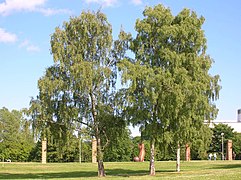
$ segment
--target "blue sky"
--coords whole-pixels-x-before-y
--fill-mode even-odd
[[[220,74],[222,89],[220,92],[220,99],[216,102],[219,109],[219,114],[217,119],[230,120],[237,120],[237,109],[241,107],[241,10],[241,1],[237,0],[222,1],[218,0],[178,0],[152,0],[148,1],[140,0],[51,0],[0,0],[0,82],[1,86],[0,91],[0,108],[6,107],[10,110],[24,108],[29,106],[30,97],[34,97],[38,94],[37,83],[38,79],[43,75],[46,68],[50,66],[53,62],[50,52],[50,36],[54,31],[55,27],[62,26],[63,21],[68,21],[70,16],[78,16],[82,10],[96,10],[101,9],[107,16],[109,21],[112,25],[114,38],[116,38],[122,25],[127,32],[134,33],[135,20],[142,17],[142,12],[146,6],[152,6],[161,3],[170,8],[175,15],[184,8],[189,8],[197,12],[198,15],[204,16],[206,20],[203,27],[208,41],[208,52],[215,62],[210,72],[212,74]]]

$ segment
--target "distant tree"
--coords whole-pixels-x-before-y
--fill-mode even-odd
[[[91,129],[87,128],[81,128],[81,131],[78,131],[79,144],[80,142],[78,149],[80,154],[79,155],[79,161],[81,158],[81,161],[86,162],[91,162],[92,160],[92,142]]]
[[[226,124],[223,124],[219,123],[221,124],[215,124],[213,129],[212,127],[213,134],[212,139],[209,152],[217,152],[221,153],[222,151],[222,138],[221,133],[224,133],[223,137],[224,149],[224,155],[226,152],[226,148],[225,148],[227,144],[227,140],[232,140],[233,146],[232,150],[234,151],[237,156],[237,158],[240,158],[241,156],[241,147],[240,149],[241,141],[241,137],[239,133],[235,132],[234,133],[234,128]]]
[[[20,126],[20,121],[21,115],[20,113],[16,111],[11,112],[6,108],[4,108],[0,110],[0,115],[1,129],[0,134],[1,132],[0,138],[1,136],[1,142],[0,146],[2,156],[6,159],[9,158],[14,161],[16,161],[18,155],[14,152],[18,152],[16,151],[20,149],[18,148],[19,144],[18,141],[20,138],[19,134]]]
[[[130,133],[129,129],[123,129],[121,133],[121,131],[111,131],[117,133],[112,136],[108,136],[112,138],[109,139],[110,142],[106,148],[104,155],[104,160],[107,161],[112,161],[117,162],[115,161],[121,162],[133,160],[131,158],[131,154],[132,150],[131,147],[132,143],[131,142]]]
[[[195,137],[193,137],[193,138],[191,146],[191,159],[207,159],[208,155],[207,156],[208,149],[209,151],[210,144],[212,141],[212,137],[213,133],[211,129],[210,129],[208,125],[205,125],[201,127],[199,133],[198,131]]]
[[[62,142],[58,140],[60,139],[52,139],[53,137],[48,138],[47,142],[48,144],[48,162],[71,162],[78,161],[79,159],[79,141],[77,137],[73,135],[69,135],[67,142],[62,144]],[[60,145],[61,143],[62,147],[60,149]]]
[[[233,141],[233,145],[232,149],[233,151],[236,155],[235,159],[239,159],[240,161],[241,157],[241,134],[236,132],[234,132],[235,135]]]
[[[82,146],[81,153],[81,158],[83,162],[91,162],[92,160],[92,145],[91,141],[82,141],[82,143],[81,148]]]
[[[79,145],[79,138],[78,138],[73,134],[70,135],[65,143],[63,143],[62,148],[59,148],[59,143],[60,143],[59,139],[55,139],[55,137],[49,133],[48,132],[49,136],[47,136],[47,161],[50,162],[74,162],[79,161],[80,151],[79,147],[81,147],[81,160],[84,162],[91,162],[91,155],[92,157],[91,150],[91,139],[89,138],[82,137],[82,141],[81,146]],[[32,149],[30,157],[30,161],[33,161],[37,162],[41,161],[41,157],[42,147],[41,139],[40,139],[35,143],[35,147]]]
[[[39,162],[41,161],[42,149],[42,144],[40,140],[36,142],[35,142],[34,146],[31,150],[29,158],[29,161],[34,162]]]
[[[206,40],[202,26],[204,22],[204,17],[198,17],[196,13],[188,9],[184,9],[174,17],[171,13],[171,10],[161,5],[158,5],[153,8],[148,6],[143,13],[144,17],[142,20],[137,19],[135,28],[138,35],[134,38],[122,31],[120,37],[123,47],[133,52],[135,56],[132,59],[127,53],[119,64],[122,74],[122,81],[126,86],[128,107],[126,109],[129,113],[129,119],[135,124],[141,124],[150,138],[151,148],[150,175],[155,175],[154,158],[154,145],[158,142],[160,142],[163,135],[176,143],[177,151],[177,171],[180,171],[180,146],[191,142],[198,132],[202,131],[203,124],[205,119],[209,120],[216,117],[217,111],[214,101],[218,98],[220,87],[218,84],[219,80],[219,75],[213,76],[208,73],[213,61],[206,52],[207,47]]]
[[[41,137],[43,138],[44,131],[46,127],[46,125],[48,124],[44,123],[43,118],[41,115],[41,104],[38,96],[37,99],[35,99],[32,97],[29,104],[30,104],[30,106],[29,108],[25,110],[26,116],[30,119],[32,128],[32,134],[35,141],[36,143]]]
[[[139,155],[139,150],[138,145],[139,143],[143,143],[145,148],[145,155],[144,159],[145,161],[149,161],[150,159],[150,140],[147,138],[146,137],[144,138],[140,136],[136,136],[136,137],[131,138],[132,144],[132,148],[131,159],[132,161],[134,157],[138,157]]]
[[[30,125],[29,121],[24,118],[23,113],[22,111],[13,110],[10,112],[7,108],[4,108],[0,109],[0,142],[1,140],[0,147],[0,153],[2,157],[3,158],[7,159],[11,159],[13,161],[21,161],[19,162],[28,161],[29,159],[30,153],[32,149],[34,144],[32,135],[30,129]]]
[[[132,161],[134,157],[138,157],[139,153],[139,150],[138,145],[141,141],[141,137],[140,136],[136,136],[136,137],[131,138],[132,144],[131,148],[132,148],[131,159]]]
[[[41,160],[41,149],[39,145],[41,146],[40,140],[47,140],[47,145],[48,153],[47,160],[50,162],[61,162],[76,161],[79,154],[76,148],[79,148],[79,141],[75,135],[74,137],[74,132],[80,127],[74,122],[67,124],[63,123],[62,120],[61,113],[67,113],[65,112],[59,112],[63,110],[60,106],[64,107],[64,102],[60,101],[56,104],[56,102],[49,102],[49,108],[44,112],[44,103],[38,96],[37,99],[32,99],[30,103],[30,107],[27,112],[27,116],[28,115],[32,122],[32,129],[36,143],[36,147],[32,152],[39,151],[35,157],[32,153],[32,157],[35,162]],[[52,117],[47,113],[52,113],[55,112],[57,118]],[[71,154],[67,155],[67,153],[68,152]]]

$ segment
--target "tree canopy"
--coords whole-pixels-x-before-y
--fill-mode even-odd
[[[107,135],[110,134],[111,125],[120,129],[125,127],[125,123],[118,115],[115,100],[116,93],[115,89],[116,77],[116,68],[117,56],[114,50],[115,46],[112,37],[112,28],[105,15],[99,11],[95,12],[82,12],[79,17],[72,17],[68,22],[64,22],[62,28],[57,27],[51,37],[51,52],[53,56],[54,63],[51,67],[47,68],[45,75],[38,81],[39,93],[38,99],[40,105],[39,120],[43,123],[39,123],[51,129],[62,137],[67,137],[66,133],[71,132],[67,130],[78,128],[81,126],[87,127],[91,129],[91,135],[97,139],[97,149],[98,168],[99,176],[105,176],[103,161],[103,157],[102,148],[106,146],[109,141]],[[103,135],[105,140],[101,142]]]
[[[166,139],[170,138],[178,144],[190,143],[203,126],[204,120],[215,119],[217,112],[215,104],[220,89],[218,75],[213,76],[209,72],[213,61],[206,52],[207,47],[205,35],[202,26],[204,22],[204,17],[198,17],[196,13],[188,9],[184,9],[174,17],[170,9],[160,5],[153,7],[146,7],[143,13],[144,17],[142,20],[138,19],[135,27],[137,34],[134,39],[131,35],[124,32],[120,34],[123,44],[127,44],[126,49],[131,50],[134,54],[134,59],[127,55],[123,59],[119,64],[122,74],[122,81],[127,87],[127,96],[129,116],[133,124],[143,124],[150,138],[159,141],[160,137],[166,136]]]

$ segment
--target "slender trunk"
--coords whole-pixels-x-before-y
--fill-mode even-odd
[[[80,136],[79,139],[79,163],[81,163],[82,159],[81,160],[82,155],[82,151],[81,153],[82,147],[82,139],[80,135],[78,136]]]
[[[42,164],[46,164],[47,160],[47,141],[45,137],[42,141]]]
[[[100,133],[99,130],[97,117],[96,102],[95,96],[91,93],[90,94],[90,95],[92,103],[92,113],[94,121],[95,135],[97,142],[97,153],[98,169],[98,176],[101,177],[106,176],[104,168],[103,159],[103,155],[101,147]]]
[[[180,172],[180,145],[178,141],[177,150],[177,156],[176,167],[176,171],[179,172]]]
[[[150,175],[154,176],[155,174],[155,169],[154,158],[155,156],[154,149],[155,151],[154,146],[154,140],[152,140],[150,146],[151,144],[151,149],[150,160],[150,164],[149,169]]]
[[[103,153],[101,149],[101,142],[100,137],[97,137],[97,154],[98,168],[98,176],[101,177],[106,176],[104,168],[103,159]]]

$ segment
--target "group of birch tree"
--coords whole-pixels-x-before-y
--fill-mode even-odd
[[[185,9],[175,16],[171,13],[170,9],[158,4],[154,7],[146,7],[143,13],[143,19],[137,19],[135,27],[136,33],[135,37],[121,29],[118,40],[113,40],[112,33],[112,27],[107,18],[102,12],[82,12],[80,16],[70,18],[69,22],[64,22],[62,28],[57,27],[51,37],[51,52],[53,56],[54,64],[46,70],[45,75],[38,80],[39,94],[36,100],[32,101],[32,114],[35,119],[36,128],[44,135],[48,128],[53,128],[63,136],[67,129],[81,129],[81,127],[89,128],[91,135],[97,139],[97,146],[98,176],[105,176],[103,160],[103,151],[110,141],[110,137],[117,136],[125,129],[128,123],[139,126],[142,134],[149,138],[151,145],[150,174],[155,175],[154,156],[155,144],[175,144],[178,153],[180,146],[186,144],[191,145],[194,140],[206,138],[205,131],[209,128],[204,125],[204,120],[210,120],[216,117],[217,111],[214,101],[218,98],[219,86],[219,76],[209,74],[213,61],[206,52],[207,47],[205,35],[202,26],[204,22],[204,17],[198,17],[195,12]],[[121,78],[122,87],[116,87],[118,72]],[[177,170],[180,170],[178,165]]]

